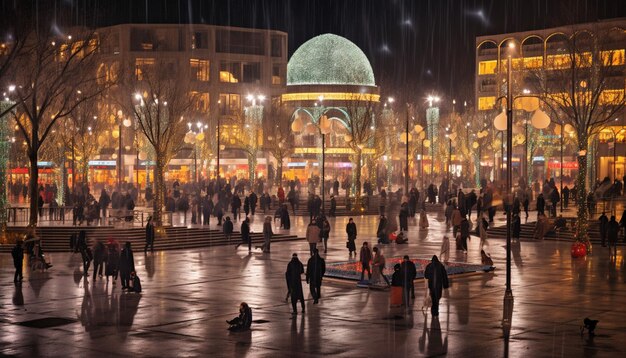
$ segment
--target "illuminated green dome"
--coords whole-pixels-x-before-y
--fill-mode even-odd
[[[372,68],[367,58],[360,48],[346,38],[332,34],[324,34],[311,39],[299,47],[292,56],[287,65],[287,85],[355,85],[376,86]]]

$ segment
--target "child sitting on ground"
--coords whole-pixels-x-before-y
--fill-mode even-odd
[[[131,286],[129,290],[129,292],[137,293],[141,293],[142,291],[141,283],[140,278],[136,275],[135,271],[131,272]]]
[[[252,320],[252,314],[251,309],[245,301],[240,304],[239,312],[240,312],[239,316],[234,318],[230,320],[225,321],[230,325],[228,329],[231,331],[242,331],[249,330],[251,326]]]

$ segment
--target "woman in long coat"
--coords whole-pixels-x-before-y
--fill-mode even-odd
[[[271,239],[273,234],[272,227],[272,220],[271,216],[267,216],[264,223],[263,227],[263,231],[264,243],[261,248],[264,253],[269,253],[270,251],[270,247]]]
[[[130,289],[130,273],[135,271],[133,252],[132,251],[130,242],[126,242],[125,246],[120,255],[119,264],[119,270],[121,278],[122,285],[122,289]]]
[[[296,308],[298,300],[301,302],[302,312],[305,312],[305,307],[303,291],[302,287],[301,276],[304,272],[304,266],[299,260],[296,253],[294,253],[290,262],[287,267],[286,276],[287,283],[289,292],[291,297],[291,301],[294,315],[298,314]]]
[[[347,247],[349,251],[349,255],[352,255],[352,252],[354,252],[356,257],[356,247],[355,242],[357,235],[357,228],[352,218],[349,218],[349,222],[346,227],[347,239],[348,239],[347,243]]]
[[[426,284],[432,300],[431,312],[434,317],[437,317],[439,313],[438,311],[439,301],[442,296],[442,292],[445,287],[446,290],[449,286],[447,271],[442,263],[439,260],[436,255],[433,255],[431,262],[425,267],[424,276],[427,280]]]

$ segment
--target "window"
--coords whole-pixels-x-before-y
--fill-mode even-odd
[[[131,51],[152,51],[154,47],[155,41],[155,36],[153,31],[147,29],[133,28],[130,35]]]
[[[216,33],[216,52],[223,53],[247,54],[253,55],[265,55],[265,45],[264,34],[259,32],[217,30]]]
[[[524,68],[528,69],[532,69],[541,68],[543,65],[543,57],[541,56],[536,56],[534,57],[527,57],[523,58],[523,60]]]
[[[209,93],[204,93],[193,91],[189,94],[194,97],[194,105],[193,107],[196,111],[201,112],[208,113],[209,111],[210,106],[209,97]]]
[[[208,36],[206,32],[193,32],[191,36],[191,49],[208,49]]]
[[[604,66],[619,66],[625,64],[625,49],[616,49],[618,50],[601,51],[600,55]]]
[[[491,60],[493,61],[483,61],[479,62],[479,73],[477,74],[482,75],[495,74],[496,69],[497,65],[497,61],[495,60]]]
[[[283,83],[281,73],[281,65],[279,64],[273,64],[272,67],[272,85],[280,85]]]
[[[194,79],[198,81],[207,82],[209,81],[209,60],[194,59],[190,59],[191,74]]]
[[[237,83],[241,81],[241,63],[237,62],[224,62],[224,61],[220,63],[220,82],[233,83]]]
[[[488,97],[479,97],[478,100],[478,109],[481,110],[489,110],[494,109],[496,97],[490,96]]]
[[[233,83],[237,83],[241,82],[246,83],[259,83],[261,79],[261,67],[260,62],[230,62],[224,61],[220,63],[220,82]]]
[[[602,105],[610,104],[617,105],[621,104],[624,100],[624,90],[622,89],[609,89],[602,91],[602,92],[600,96],[599,103]]]
[[[98,67],[97,74],[97,82],[100,84],[111,83],[117,81],[119,72],[119,62],[115,61],[109,64],[105,63],[101,63]]]
[[[137,80],[143,80],[146,72],[151,67],[155,65],[155,59],[153,58],[136,58],[135,63],[135,76]]]
[[[236,114],[241,111],[241,96],[238,94],[221,93],[219,96],[219,111],[221,115],[232,115]]]
[[[283,41],[283,36],[273,35],[271,37],[271,56],[274,57],[282,57],[283,50],[282,52],[283,45],[282,47]]]

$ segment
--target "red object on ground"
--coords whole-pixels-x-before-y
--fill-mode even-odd
[[[587,255],[587,249],[585,244],[580,242],[576,242],[572,244],[571,249],[571,255],[573,258],[577,258],[584,257]]]
[[[392,286],[390,292],[390,306],[401,306],[402,304],[402,287],[398,286]]]
[[[394,233],[390,233],[389,235],[389,239],[392,241],[395,241],[397,237],[398,236]]]

